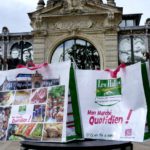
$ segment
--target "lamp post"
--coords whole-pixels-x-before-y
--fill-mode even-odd
[[[7,54],[8,50],[7,52],[8,47],[9,37],[9,31],[7,27],[3,27],[2,30],[2,38],[4,47],[3,52],[3,66],[2,70],[7,70],[8,69],[7,60]]]

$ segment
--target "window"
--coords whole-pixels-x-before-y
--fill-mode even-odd
[[[17,68],[15,67],[19,64],[26,64],[28,62],[33,60],[33,51],[32,44],[28,42],[21,41],[19,42],[14,43],[10,49],[10,57],[7,61],[8,65],[8,69],[12,69]]]
[[[56,48],[52,56],[51,62],[60,62],[65,61],[70,59],[71,61],[75,61],[76,65],[77,63],[78,68],[83,69],[98,69],[100,68],[100,64],[99,55],[97,51],[93,45],[87,41],[80,39],[72,39],[65,41]]]
[[[134,26],[134,20],[126,20],[126,26]]]
[[[122,21],[119,26],[121,27],[125,27],[125,20],[122,20]]]
[[[120,63],[131,63],[132,62],[131,55],[131,41],[130,37],[126,37],[126,38],[121,39],[119,43],[119,59]]]
[[[132,64],[140,61],[142,62],[146,61],[146,54],[148,51],[148,49],[146,47],[146,37],[142,36],[127,36],[125,37],[120,37],[119,44],[119,63],[121,63]]]
[[[134,58],[134,62],[143,61],[147,60],[146,59],[146,52],[147,52],[145,39],[141,37],[136,36],[138,37],[133,37],[133,50]]]
[[[135,26],[135,20],[122,20],[122,21],[119,26],[122,27],[126,27]]]
[[[23,64],[24,63],[25,63],[30,60],[33,60],[33,53],[32,44],[28,42],[20,41],[21,42],[14,43],[11,48],[10,51],[10,57],[13,59],[17,59],[17,58],[21,60]]]

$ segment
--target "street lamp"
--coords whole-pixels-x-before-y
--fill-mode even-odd
[[[2,70],[7,70],[8,66],[7,65],[7,52],[9,40],[9,31],[7,27],[3,27],[2,30],[2,38],[4,46],[3,54],[3,58],[1,58],[1,60],[3,59],[3,61],[1,61],[3,63],[2,67],[3,65]]]

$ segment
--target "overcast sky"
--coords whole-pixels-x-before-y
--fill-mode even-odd
[[[30,21],[27,14],[29,12],[35,11],[36,9],[37,4],[38,0],[6,0],[2,1],[2,0],[0,2],[0,33],[1,31],[3,26],[7,26],[8,27],[10,32],[24,32],[29,31],[29,33],[32,29],[30,25]],[[116,5],[120,7],[123,7],[123,12],[124,14],[135,13],[143,13],[141,21],[141,25],[144,25],[147,18],[150,18],[150,0],[114,0],[116,1]],[[107,0],[103,0],[104,4],[106,1]],[[47,0],[45,0],[46,3]]]

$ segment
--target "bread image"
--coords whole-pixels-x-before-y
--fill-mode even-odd
[[[63,122],[63,111],[62,113],[61,111],[57,113],[55,117],[57,122]]]
[[[62,134],[62,124],[54,123],[52,124],[46,124],[44,128],[43,134],[43,138],[44,140],[57,138],[61,138]]]
[[[48,136],[47,132],[44,130],[43,133],[43,137],[47,138]]]
[[[57,123],[56,126],[60,133],[61,131],[62,132],[63,127],[61,123]],[[62,134],[63,133],[61,133],[61,134]]]
[[[60,134],[58,129],[56,128],[58,127],[53,126],[55,127],[50,127],[46,129],[46,130],[48,137],[52,138],[56,138],[59,137]]]

